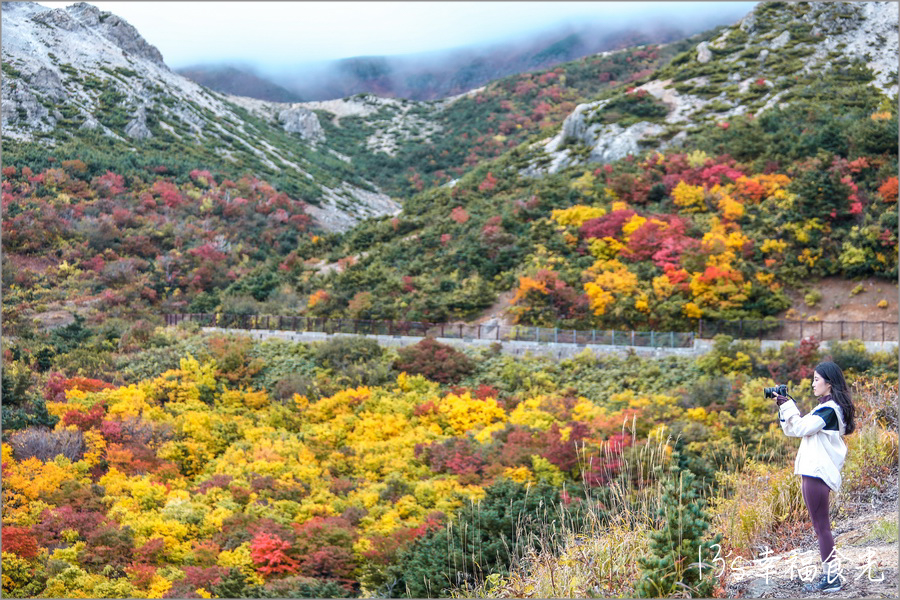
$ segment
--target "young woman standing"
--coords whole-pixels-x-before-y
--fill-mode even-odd
[[[842,437],[851,433],[855,430],[852,398],[841,369],[834,362],[822,362],[815,369],[812,385],[814,395],[819,398],[819,405],[810,413],[801,417],[800,412],[793,400],[784,396],[776,396],[781,426],[787,436],[802,438],[795,462],[795,474],[802,475],[802,493],[816,533],[824,572],[818,580],[804,585],[803,592],[832,592],[840,590],[842,584],[832,557],[834,546],[829,517],[829,494],[831,490],[838,491],[842,482],[841,473],[847,449]]]

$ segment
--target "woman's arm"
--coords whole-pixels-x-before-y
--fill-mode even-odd
[[[811,413],[801,417],[799,410],[793,400],[789,399],[779,406],[779,416],[781,426],[786,435],[793,437],[803,437],[811,435],[823,429],[826,424],[824,419],[817,414]]]

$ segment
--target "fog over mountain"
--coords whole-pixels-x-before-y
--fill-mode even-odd
[[[620,22],[601,22],[567,23],[496,43],[401,55],[368,55],[315,63],[298,62],[295,66],[278,68],[231,63],[196,65],[177,71],[197,82],[219,91],[270,100],[285,98],[284,93],[306,101],[335,99],[362,93],[373,93],[380,96],[427,100],[449,97],[477,88],[492,80],[517,73],[546,68],[585,56],[642,44],[665,43],[681,39],[708,28],[731,23],[738,17],[716,3],[710,12],[692,19],[655,20],[623,27]]]

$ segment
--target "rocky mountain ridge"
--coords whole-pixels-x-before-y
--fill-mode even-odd
[[[577,106],[554,137],[533,144],[536,156],[524,172],[533,176],[556,172],[572,164],[611,162],[646,149],[661,150],[680,143],[696,125],[718,122],[727,128],[727,118],[751,112],[756,116],[777,105],[785,108],[796,93],[797,80],[859,61],[870,72],[869,84],[896,101],[898,87],[897,72],[898,48],[898,4],[890,2],[840,2],[823,4],[808,3],[786,6],[781,3],[763,3],[733,26],[727,28],[713,41],[699,43],[693,50],[677,58],[651,80],[624,92],[615,92],[607,98]]]
[[[2,4],[3,41],[2,122],[5,139],[37,142],[51,148],[78,132],[91,131],[134,150],[139,148],[169,151],[180,144],[199,145],[225,161],[260,165],[262,169],[294,179],[308,193],[300,194],[321,226],[327,229],[344,228],[364,218],[397,213],[400,205],[369,183],[357,177],[332,175],[334,162],[343,162],[317,147],[324,138],[316,113],[297,104],[279,104],[270,113],[245,100],[211,91],[168,69],[160,52],[123,19],[83,2],[61,9],[48,9],[32,2]],[[245,106],[265,118],[249,118]]]

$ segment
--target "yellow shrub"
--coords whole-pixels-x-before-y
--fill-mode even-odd
[[[705,212],[707,208],[705,200],[705,192],[703,186],[693,186],[682,181],[680,181],[673,190],[672,195],[675,204],[685,212]]]
[[[551,214],[551,218],[560,225],[579,227],[586,221],[592,219],[604,216],[607,212],[602,208],[583,205],[576,205],[567,209],[553,210]]]

